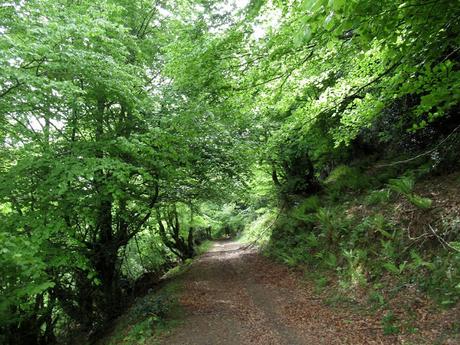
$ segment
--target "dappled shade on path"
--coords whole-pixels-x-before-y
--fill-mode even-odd
[[[286,267],[273,263],[252,249],[247,249],[239,243],[230,241],[215,242],[210,251],[194,263],[184,278],[184,287],[180,302],[185,311],[182,324],[163,340],[162,344],[174,345],[261,344],[293,345],[300,344],[394,344],[399,342],[394,336],[383,336],[381,330],[363,316],[357,316],[345,310],[338,310],[324,305],[321,300],[307,287],[301,285],[295,272],[289,271]]]

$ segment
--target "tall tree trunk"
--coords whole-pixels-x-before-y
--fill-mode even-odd
[[[113,225],[112,212],[113,204],[112,197],[106,186],[107,173],[101,169],[95,173],[95,184],[99,199],[97,204],[96,225],[97,238],[92,255],[94,266],[101,284],[102,299],[96,302],[101,310],[105,320],[109,320],[118,314],[120,305],[120,290],[118,282],[117,271],[118,249],[119,247],[117,238],[113,234]],[[105,113],[105,98],[99,98],[97,103],[96,116],[96,126],[95,133],[96,143],[100,143],[96,152],[96,158],[104,158],[103,144]]]

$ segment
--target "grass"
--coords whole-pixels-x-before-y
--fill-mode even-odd
[[[203,242],[198,246],[197,245],[196,252],[197,256],[201,255],[207,252],[211,249],[213,242],[209,240],[206,240]]]
[[[269,241],[271,237],[272,233],[272,226],[276,218],[276,212],[273,208],[273,210],[264,210],[264,213],[261,213],[260,216],[248,224],[246,226],[240,238],[238,238],[238,241],[245,244],[252,243],[256,244],[261,247],[264,247]]]

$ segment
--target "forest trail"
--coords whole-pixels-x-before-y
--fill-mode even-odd
[[[327,306],[314,294],[313,289],[300,282],[299,275],[283,266],[279,265],[260,255],[253,249],[246,249],[239,243],[232,241],[214,242],[212,249],[194,262],[183,278],[185,286],[179,300],[184,311],[181,324],[162,340],[160,344],[169,345],[265,344],[288,345],[307,344],[311,345],[326,344],[398,344],[396,337],[383,336],[379,327],[369,323],[365,316],[354,315],[348,311]]]

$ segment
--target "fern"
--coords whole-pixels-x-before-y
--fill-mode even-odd
[[[429,209],[432,205],[432,200],[428,198],[422,197],[418,195],[413,194],[407,196],[409,201],[415,206],[422,209]]]
[[[405,195],[409,195],[413,190],[415,182],[413,178],[406,176],[405,176],[395,179],[390,179],[388,183],[388,187],[392,190],[398,193]]]
[[[412,192],[414,188],[415,183],[413,178],[406,176],[396,179],[391,179],[388,184],[389,188],[394,191],[407,197],[408,200],[415,206],[422,209],[429,209],[432,205],[432,200],[428,198],[422,197]]]

